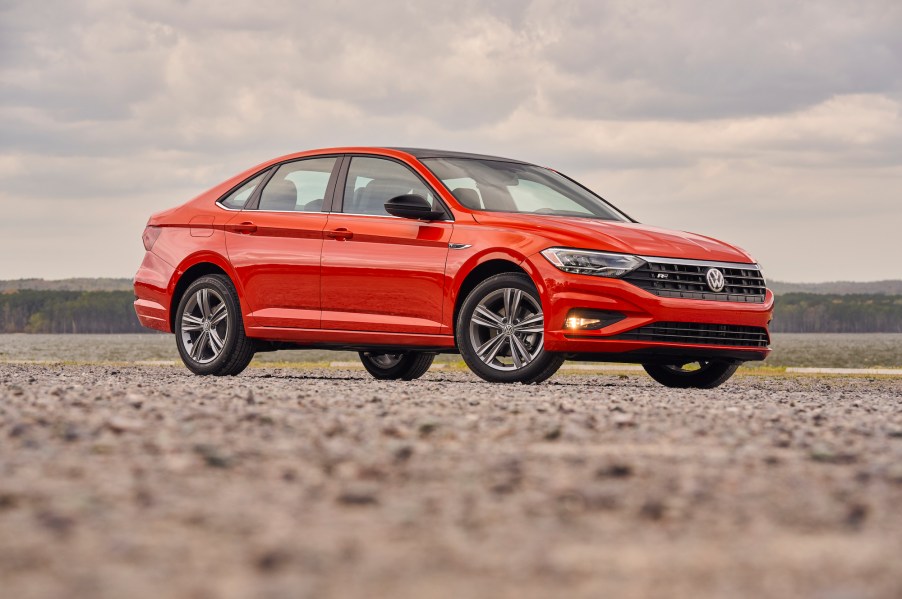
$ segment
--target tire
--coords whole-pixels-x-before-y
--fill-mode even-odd
[[[243,371],[253,358],[255,347],[253,340],[246,337],[237,293],[231,281],[225,275],[206,275],[191,283],[181,298],[176,312],[175,325],[176,344],[182,360],[186,367],[197,375],[235,375]]]
[[[416,379],[426,373],[433,362],[435,354],[423,352],[386,353],[368,352],[359,352],[359,356],[364,367],[374,378],[381,380],[401,380],[408,381]]]
[[[468,366],[476,375],[489,382],[504,383],[540,383],[553,375],[564,362],[564,355],[545,351],[544,346],[544,321],[539,294],[529,278],[525,274],[504,273],[488,278],[473,289],[462,304],[455,327],[456,342],[461,355]]]
[[[686,369],[685,366],[648,364],[643,364],[643,368],[652,378],[663,385],[673,388],[688,388],[711,389],[719,386],[729,379],[736,371],[740,364],[720,361],[701,361],[692,363],[698,365],[697,369]]]

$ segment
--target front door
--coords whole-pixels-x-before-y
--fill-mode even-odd
[[[453,225],[452,221],[422,221],[391,216],[384,210],[384,203],[393,197],[411,193],[422,195],[435,204],[440,203],[433,191],[408,167],[394,160],[354,155],[350,161],[339,207],[329,215],[325,230],[322,254],[322,329],[437,334],[441,327],[446,258]]]
[[[321,157],[295,161],[280,165],[260,193],[253,196],[248,206],[226,225],[226,243],[229,257],[244,291],[253,325],[261,326],[303,328],[320,328],[320,258],[323,242],[323,231],[326,225],[329,197],[337,173],[336,164],[340,161],[335,157]]]

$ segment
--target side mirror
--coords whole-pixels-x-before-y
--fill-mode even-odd
[[[437,220],[445,217],[445,213],[440,210],[433,210],[429,202],[422,196],[415,194],[408,194],[395,197],[386,202],[384,205],[385,210],[391,215],[406,218],[428,220]]]

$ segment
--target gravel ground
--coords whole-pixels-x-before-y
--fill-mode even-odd
[[[541,386],[490,386],[461,371],[438,371],[412,383],[377,382],[356,371],[255,368],[236,378],[197,378],[176,367],[52,366],[0,364],[0,596],[13,598],[306,597],[816,597],[828,599],[902,596],[902,381],[886,379],[742,376],[713,391],[670,391],[641,376],[560,375]]]

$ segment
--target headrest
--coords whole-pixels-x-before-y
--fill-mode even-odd
[[[303,211],[310,212],[321,212],[323,207],[324,199],[320,198],[306,203],[303,207]]]
[[[295,183],[288,179],[277,180],[271,181],[264,189],[261,196],[259,210],[294,211],[297,207],[297,189]]]
[[[368,183],[364,189],[359,201],[358,210],[363,214],[386,214],[384,207],[385,202],[395,197],[408,193],[410,189],[410,183],[405,181],[386,179],[374,179]]]
[[[464,206],[469,209],[478,210],[482,209],[482,205],[477,191],[470,188],[457,188],[452,191],[452,195]]]

